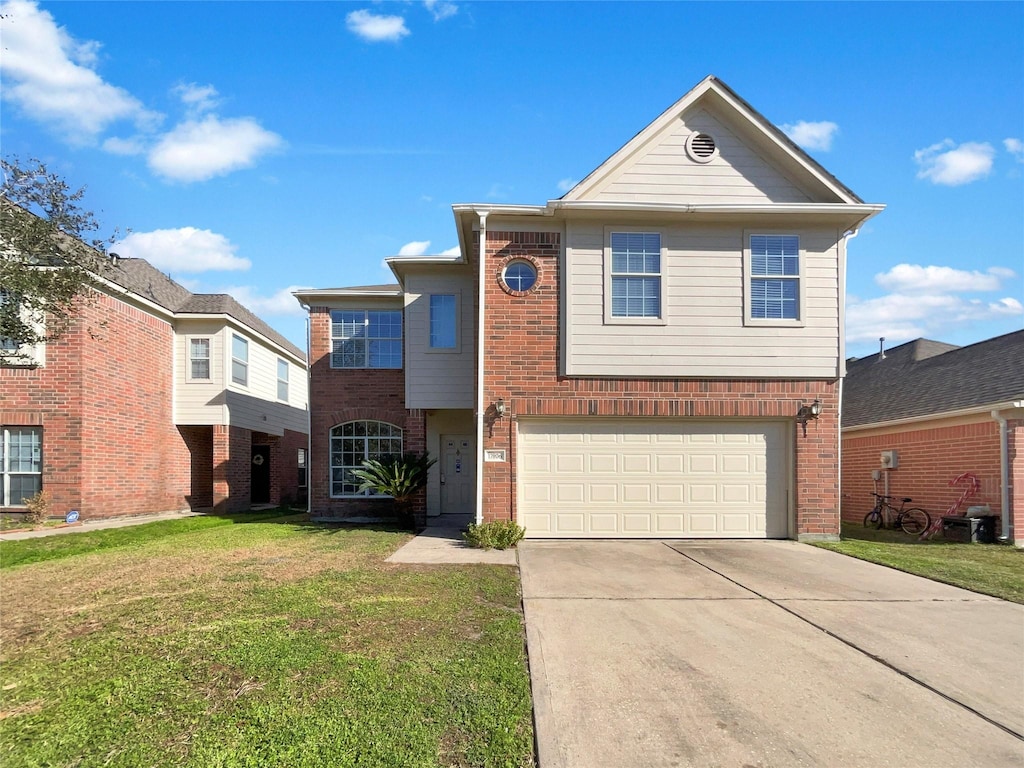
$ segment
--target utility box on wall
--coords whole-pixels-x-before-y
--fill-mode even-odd
[[[881,465],[883,469],[896,469],[899,465],[899,455],[897,449],[882,451],[880,457]]]

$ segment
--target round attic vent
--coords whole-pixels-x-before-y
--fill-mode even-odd
[[[706,133],[693,133],[687,138],[686,145],[686,149],[688,154],[694,161],[702,163],[710,162],[718,153],[718,148],[714,138],[710,135]]]

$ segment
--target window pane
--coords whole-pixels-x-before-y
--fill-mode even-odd
[[[232,340],[232,357],[243,362],[247,362],[248,358],[248,342],[243,338],[233,335]]]
[[[654,277],[612,277],[612,315],[618,317],[660,317],[660,278]]]
[[[770,319],[799,319],[798,306],[798,285],[796,280],[786,279],[751,279],[751,316],[755,318]]]
[[[41,475],[11,475],[9,480],[10,484],[10,499],[9,504],[12,506],[23,506],[26,499],[30,498],[41,490]]]
[[[384,311],[378,312],[370,311],[369,314],[368,337],[373,338],[401,339],[402,335],[401,312],[395,311]]]
[[[533,287],[536,282],[537,274],[535,267],[530,262],[524,261],[512,261],[505,268],[502,276],[505,283],[511,290],[523,292],[528,290]]]
[[[799,237],[792,235],[751,235],[751,275],[786,276],[799,276]]]
[[[619,274],[660,274],[660,262],[661,240],[660,233],[611,233],[612,272]]]
[[[210,379],[210,360],[191,360],[191,378],[196,379]]]
[[[11,472],[41,472],[41,429],[21,429],[13,428],[8,430],[8,436],[9,450],[6,469]]]
[[[247,365],[234,359],[232,362],[232,382],[242,385],[247,385]]]
[[[383,341],[371,340],[369,343],[369,367],[374,368],[389,368],[400,369],[402,366],[402,341]]]
[[[203,339],[193,339],[190,341],[191,357],[194,358],[208,359],[210,355],[210,340],[205,338]]]
[[[430,348],[454,348],[456,344],[456,297],[452,295],[430,295]]]

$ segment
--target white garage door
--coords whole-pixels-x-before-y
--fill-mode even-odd
[[[780,423],[699,422],[643,419],[575,420],[521,419],[518,424],[518,517],[529,538],[783,538],[787,537],[787,425]]]

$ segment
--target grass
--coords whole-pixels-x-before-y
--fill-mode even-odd
[[[408,539],[406,534],[384,530],[322,528],[291,518],[254,515],[228,518],[188,518],[127,528],[0,543],[3,568],[2,679],[0,686],[0,764],[6,766],[193,766],[205,768],[253,766],[533,766],[531,709],[518,581],[512,569],[496,566],[425,567],[388,565],[383,559]]]
[[[850,523],[842,523],[842,542],[820,542],[815,545],[858,558],[984,594],[1024,604],[1024,551],[1008,545],[990,544],[961,544],[935,539],[922,542],[899,531],[873,529]]]

